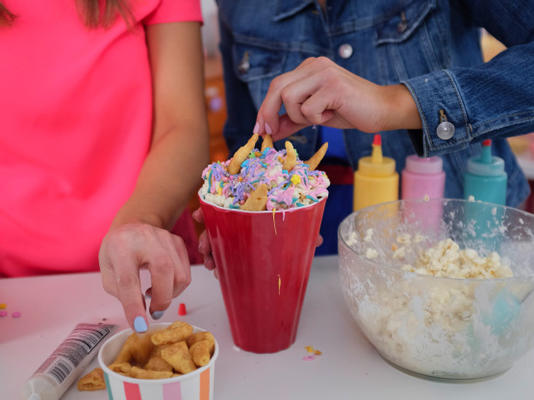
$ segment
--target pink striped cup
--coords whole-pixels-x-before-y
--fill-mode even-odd
[[[216,341],[214,353],[208,365],[197,369],[193,372],[181,376],[166,379],[148,380],[132,378],[119,374],[109,369],[108,365],[112,363],[126,339],[133,332],[130,328],[113,335],[101,348],[98,355],[98,361],[103,371],[109,400],[213,400],[214,378],[214,367],[219,351]],[[151,325],[151,329],[164,328],[172,323],[157,323]],[[204,331],[194,326],[194,332]]]

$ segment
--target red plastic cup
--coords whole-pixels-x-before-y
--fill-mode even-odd
[[[206,202],[200,197],[200,203],[204,216],[206,229],[210,240],[215,263],[234,342],[241,349],[257,353],[272,353],[286,349],[295,342],[300,314],[318,236],[326,198],[312,205],[273,213],[269,211],[254,212],[222,208]]]

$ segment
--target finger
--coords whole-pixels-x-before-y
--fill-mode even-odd
[[[169,306],[173,297],[173,286],[174,266],[177,261],[173,259],[172,254],[173,250],[160,244],[156,253],[152,253],[148,259],[148,267],[151,277],[152,288],[151,292],[152,296],[150,306],[150,312],[153,319],[160,319],[164,312]]]
[[[309,64],[302,67],[278,76],[272,80],[267,93],[258,112],[257,123],[258,121],[261,130],[270,135],[277,133],[279,128],[278,115],[283,102],[281,94],[284,88],[290,83],[303,78],[311,72],[307,70],[312,67],[313,63],[307,63]]]
[[[182,293],[189,285],[191,282],[191,269],[186,247],[182,239],[176,235],[172,235],[173,242],[179,262],[174,268],[173,291],[173,296],[175,297]]]
[[[112,264],[115,272],[117,291],[117,296],[123,307],[129,325],[137,332],[141,333],[147,331],[148,327],[146,316],[146,309],[144,305],[144,301],[141,290],[138,273],[138,268],[136,260],[132,259],[127,259],[123,257],[119,259],[115,259]]]
[[[319,234],[316,242],[316,247],[318,247],[322,245],[324,241],[323,240],[322,236],[320,235]]]
[[[197,222],[201,224],[205,223],[204,222],[204,216],[201,208],[197,208],[199,209],[194,210],[192,214],[193,219]]]
[[[108,262],[100,262],[100,266],[102,283],[103,289],[109,294],[116,297],[118,292],[117,289],[116,280],[112,269]]]
[[[312,124],[297,124],[292,121],[286,113],[280,117],[279,122],[279,128],[278,132],[277,132],[272,135],[273,141],[277,141],[283,139],[304,128]]]
[[[209,270],[214,270],[215,268],[215,264],[214,260],[212,256],[206,256],[204,260],[204,266]]]
[[[281,92],[282,101],[286,110],[287,114],[294,123],[299,124],[310,124],[302,112],[301,107],[302,103],[320,88],[323,83],[323,76],[319,73],[314,73],[289,83]]]
[[[287,85],[293,82],[304,78],[321,70],[335,65],[332,61],[324,57],[305,59],[295,70],[294,70],[278,76],[270,84],[268,91],[258,112],[257,122],[262,121],[266,134],[276,134],[279,129],[279,118],[278,114],[282,104],[282,100],[281,93]]]
[[[199,239],[199,244],[198,248],[200,253],[205,257],[210,255],[211,251],[211,247],[210,245],[208,236],[206,231],[204,231],[200,234]]]
[[[301,109],[302,113],[311,124],[318,125],[322,124],[331,119],[332,119],[334,110],[330,108],[334,94],[327,88],[321,88],[310,97],[302,104]]]

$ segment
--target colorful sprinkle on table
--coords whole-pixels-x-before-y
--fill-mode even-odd
[[[2,318],[7,316],[8,315],[7,311],[0,311],[0,317],[2,317]]]
[[[7,307],[8,306],[4,303],[0,303],[0,310],[6,309]]]
[[[321,351],[316,349],[312,346],[305,346],[305,350],[310,354],[304,357],[303,356],[303,360],[308,361],[313,360],[318,356],[322,355],[322,353]]]
[[[178,315],[183,316],[187,314],[186,307],[187,306],[183,303],[180,303],[179,306],[178,311]]]
[[[14,318],[18,318],[21,317],[21,313],[17,311],[18,312],[14,312],[10,315]]]

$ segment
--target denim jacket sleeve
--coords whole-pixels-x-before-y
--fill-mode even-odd
[[[520,0],[512,2],[503,2],[499,0],[452,0],[451,6],[456,6],[476,25],[486,29],[509,48],[489,62],[475,67],[459,67],[431,72],[402,82],[409,90],[415,101],[422,120],[422,131],[410,132],[416,150],[420,155],[427,156],[449,153],[466,148],[471,143],[490,138],[502,138],[527,133],[534,130],[534,2],[526,0]],[[454,136],[447,140],[441,140],[435,132],[440,122],[440,110],[444,111],[447,120],[455,126]]]

